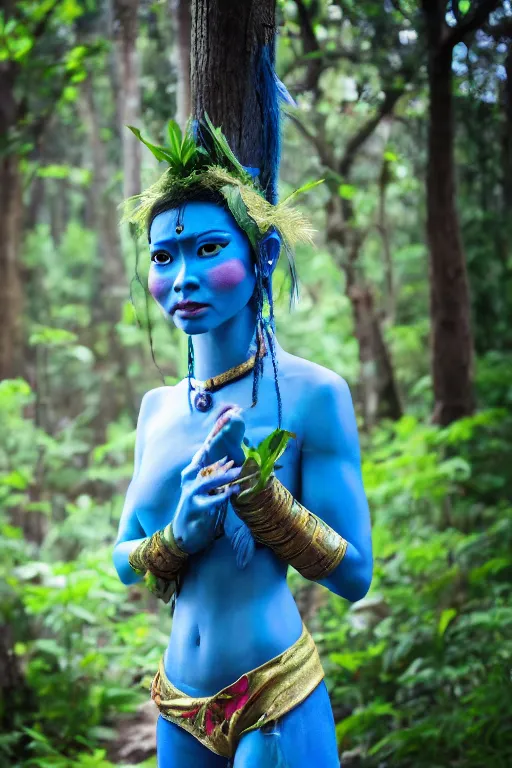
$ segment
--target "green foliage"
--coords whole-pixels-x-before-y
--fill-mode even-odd
[[[281,429],[276,429],[269,435],[255,448],[250,447],[243,444],[243,449],[248,467],[256,465],[259,477],[251,489],[251,492],[257,493],[264,488],[271,475],[275,468],[276,463],[283,454],[290,439],[297,437],[294,433]]]
[[[166,637],[160,629],[157,615],[140,611],[138,605],[127,602],[126,589],[119,581],[111,562],[112,525],[107,507],[123,503],[120,495],[108,505],[84,495],[66,504],[64,517],[57,517],[57,507],[30,501],[36,489],[39,449],[44,446],[47,469],[45,491],[57,501],[58,495],[52,488],[56,467],[70,465],[74,444],[61,435],[51,439],[23,415],[34,396],[24,381],[3,381],[0,385],[0,418],[2,425],[0,459],[0,625],[13,628],[12,646],[18,667],[23,669],[23,685],[8,734],[0,740],[0,759],[27,768],[47,766],[110,766],[105,751],[97,749],[98,742],[107,742],[114,737],[113,720],[121,712],[133,712],[144,696],[137,683],[141,676],[151,676],[157,666]],[[52,516],[52,524],[39,546],[24,538],[23,530],[33,530],[34,520],[40,514]],[[121,450],[115,442],[96,454],[99,461]],[[74,481],[72,472],[67,487],[60,477],[59,490],[71,495]],[[122,453],[124,462],[130,461],[132,442]],[[74,447],[75,451],[89,450],[86,445]],[[10,523],[13,514],[19,525]],[[61,454],[60,447],[66,445],[66,452]]]
[[[74,0],[44,0],[40,2],[27,2],[7,4],[0,14],[0,62],[4,62],[4,72],[6,79],[6,91],[13,100],[16,109],[10,109],[1,142],[3,150],[25,157],[35,148],[51,115],[66,105],[74,103],[80,94],[77,85],[87,78],[86,63],[102,49],[102,41],[96,41],[85,44],[78,41],[78,22],[84,15],[88,4]]]
[[[170,119],[167,125],[168,146],[158,146],[149,142],[143,138],[140,130],[133,126],[127,126],[132,132],[151,152],[156,159],[168,163],[171,175],[177,179],[183,179],[212,165],[218,165],[227,169],[246,183],[250,183],[251,178],[234,155],[221,130],[213,125],[206,114],[202,130],[210,145],[209,150],[200,145],[196,144],[190,122],[183,135],[176,121]]]
[[[413,764],[427,767],[459,764],[471,768],[487,765],[506,766],[512,758],[508,721],[512,625],[510,578],[512,574],[512,508],[505,500],[511,492],[508,469],[511,459],[512,418],[509,412],[489,409],[444,429],[423,425],[407,415],[397,424],[379,427],[366,449],[363,467],[365,486],[372,507],[375,572],[371,593],[350,609],[333,597],[324,618],[325,632],[318,638],[329,667],[328,678],[335,709],[341,714],[336,731],[341,748],[362,750],[365,768],[388,763],[399,768]],[[502,451],[503,463],[495,458]]]

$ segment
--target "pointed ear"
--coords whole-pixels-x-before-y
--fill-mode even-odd
[[[262,271],[264,276],[271,276],[278,262],[282,244],[280,235],[273,229],[266,233],[260,244],[260,250],[262,261]]]

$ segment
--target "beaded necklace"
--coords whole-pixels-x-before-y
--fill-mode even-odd
[[[213,393],[219,390],[228,384],[241,379],[254,369],[257,355],[256,348],[256,332],[249,348],[250,357],[246,361],[231,368],[227,371],[203,381],[190,377],[190,388],[196,392],[193,403],[196,409],[201,412],[207,412],[212,409],[214,402]],[[264,340],[260,337],[261,348],[260,351],[260,357],[264,357],[266,353],[266,348]]]

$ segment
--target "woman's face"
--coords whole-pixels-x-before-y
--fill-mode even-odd
[[[193,201],[185,204],[178,209],[171,209],[156,216],[151,225],[150,238],[151,263],[148,281],[150,293],[166,315],[171,317],[177,327],[190,335],[205,333],[235,316],[247,305],[253,294],[256,282],[255,268],[250,244],[246,235],[238,226],[230,213],[221,206],[210,202]]]

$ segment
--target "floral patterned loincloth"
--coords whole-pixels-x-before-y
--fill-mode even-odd
[[[240,738],[244,733],[260,728],[284,715],[303,701],[323,679],[324,673],[315,644],[304,623],[301,635],[293,645],[282,653],[242,676],[231,685],[211,696],[198,698],[191,697],[177,689],[166,677],[163,658],[152,684],[151,695],[163,717],[188,731],[210,750],[227,758],[233,757]]]

